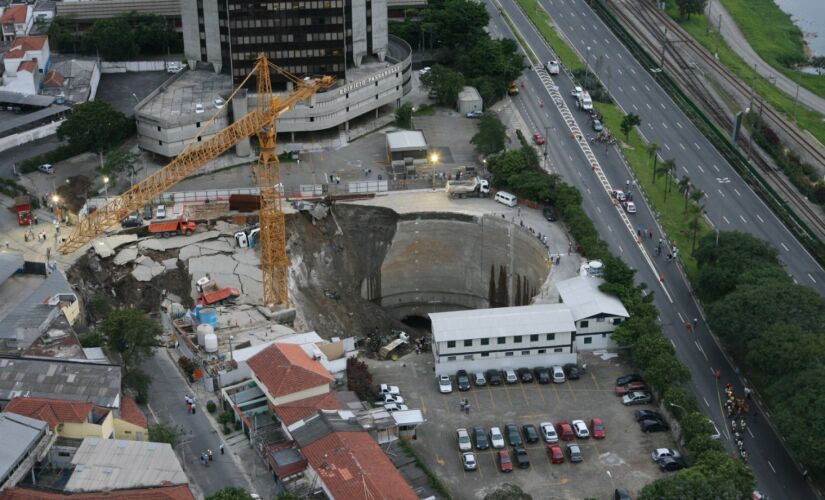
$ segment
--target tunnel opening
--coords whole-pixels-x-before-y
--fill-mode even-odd
[[[412,316],[407,316],[401,319],[401,322],[405,325],[417,331],[422,332],[431,332],[432,325],[429,317],[425,315],[410,315]]]

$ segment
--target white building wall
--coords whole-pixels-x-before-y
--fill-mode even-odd
[[[352,0],[351,16],[352,30],[352,48],[353,52],[351,55],[353,61],[356,66],[360,66],[363,57],[367,55],[367,30],[366,7],[366,0]]]

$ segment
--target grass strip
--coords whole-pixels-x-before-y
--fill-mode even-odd
[[[428,478],[431,487],[445,498],[449,500],[453,498],[453,497],[446,485],[432,472],[412,448],[408,441],[403,439],[399,439],[399,446],[409,457],[413,458],[416,464],[425,474]]]

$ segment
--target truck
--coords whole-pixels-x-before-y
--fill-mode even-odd
[[[488,181],[479,177],[475,177],[467,180],[451,180],[447,182],[446,191],[450,198],[481,197],[485,197],[489,195],[490,191],[490,186]]]
[[[170,221],[154,222],[150,224],[148,228],[149,232],[165,238],[174,235],[184,235],[188,236],[196,231],[196,224],[190,221],[185,217],[183,216],[176,220]]]
[[[232,301],[240,296],[240,291],[236,288],[230,287],[220,288],[215,280],[211,279],[208,275],[197,280],[196,285],[197,290],[200,295],[199,304],[206,306],[216,304],[225,301]]]
[[[32,224],[32,208],[31,201],[28,195],[23,195],[15,197],[14,202],[15,212],[16,210],[18,224],[22,226],[27,226]]]
[[[239,247],[244,248],[248,247],[254,249],[258,242],[260,233],[260,227],[255,227],[253,228],[248,228],[241,231],[235,233],[234,237]]]

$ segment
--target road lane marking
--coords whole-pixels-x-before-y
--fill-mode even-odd
[[[636,90],[635,86],[631,85],[631,88],[633,92],[637,92],[637,88]]]
[[[629,69],[630,69],[631,73],[635,75],[636,74],[635,69],[634,70],[631,66]]]
[[[717,190],[722,197],[726,197],[724,193],[720,190],[722,189],[719,189]]]
[[[810,273],[807,273],[807,275],[816,285],[817,281],[814,278]]]
[[[780,243],[784,250],[789,252],[789,248],[783,243],[785,242],[782,242]]]
[[[755,214],[756,216],[760,221],[760,222],[764,223],[765,221],[757,214]]]
[[[620,68],[617,68],[617,71],[619,75],[622,75],[623,73]]]
[[[701,148],[699,144],[695,142],[694,143],[695,147],[700,150],[701,150]]]
[[[767,462],[769,466],[774,473],[776,473],[776,471],[774,467],[770,461],[768,460]]]
[[[676,345],[674,341],[671,339],[669,339],[674,348],[675,349],[676,349]]]
[[[730,221],[724,216],[722,216],[723,220],[728,224],[730,224]]]
[[[665,122],[662,122],[662,124],[665,129],[669,128]]]
[[[623,93],[624,92],[622,87],[620,86],[617,87],[619,91]]]
[[[651,91],[649,87],[645,84],[644,85],[644,86],[646,90],[646,91],[650,92]]]
[[[652,108],[650,104],[646,102],[645,104],[649,110],[652,110]]]
[[[699,169],[701,173],[704,173],[704,169],[703,168],[701,165],[702,164],[697,164],[697,168]]]
[[[706,406],[710,407],[710,405],[705,397],[703,395],[703,399],[706,405]]]
[[[668,144],[664,143],[666,144],[663,144],[665,148],[666,148],[669,152],[671,149]]]
[[[632,104],[633,107],[635,111],[638,111],[638,107],[634,104]]]
[[[742,223],[747,223],[747,220],[741,215],[739,215],[740,219],[744,222]]]
[[[679,143],[679,147],[680,146],[682,150],[686,150],[685,145],[684,147],[683,143]]]
[[[147,407],[156,423],[157,424],[161,423],[160,422],[151,406],[147,402]]]
[[[733,188],[733,190],[737,195],[741,197],[741,193],[735,188]]]
[[[751,427],[748,427],[746,428],[748,432],[752,438],[756,438],[755,437],[750,428]]]
[[[660,105],[663,110],[667,108],[666,107],[664,103],[662,102],[660,102]]]
[[[680,322],[684,323],[685,322],[685,318],[682,316],[681,312],[677,312],[677,314],[680,320]]]
[[[698,340],[696,340],[694,341],[697,348],[703,355],[705,357],[706,361],[710,361],[709,360],[707,355],[699,343]]]
[[[721,172],[720,171],[719,167],[715,164],[714,163],[713,167],[717,172]]]
[[[683,127],[680,122],[677,121],[676,124],[681,130]]]
[[[682,166],[682,167],[686,174],[689,174],[689,171],[686,166]]]

